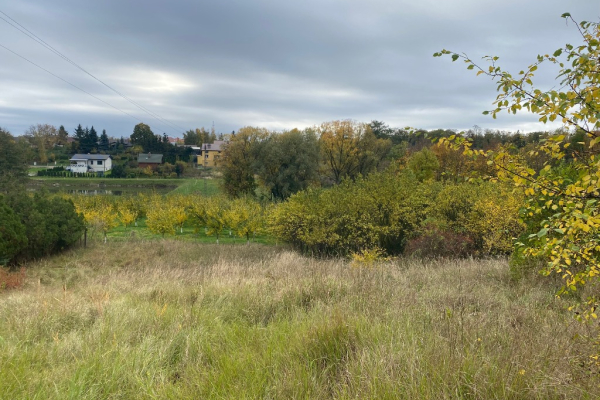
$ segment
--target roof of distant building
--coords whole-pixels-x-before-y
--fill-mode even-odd
[[[202,150],[205,151],[221,151],[223,145],[227,143],[224,141],[219,140],[215,140],[212,144],[208,143],[203,143],[202,146]]]
[[[145,153],[140,153],[138,156],[138,160],[137,158],[138,163],[154,163],[158,164],[162,163],[163,154],[159,154]]]
[[[100,154],[76,154],[72,156],[70,160],[74,161],[79,160],[105,160],[111,157],[110,155]]]
[[[169,135],[168,139],[169,143],[174,144],[179,143],[183,143],[183,139],[182,138],[170,137]]]

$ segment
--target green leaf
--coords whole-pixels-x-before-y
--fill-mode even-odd
[[[540,230],[537,234],[537,236],[541,238],[541,237],[546,236],[547,232],[548,232],[548,228],[544,228]]]
[[[553,53],[554,58],[555,57],[557,57],[561,55],[562,53],[562,49],[559,49],[557,50]]]
[[[565,13],[564,13],[560,16],[563,18],[571,17],[571,14],[567,12]]]
[[[452,61],[456,61],[459,57],[459,55],[457,54],[453,54],[452,57]]]

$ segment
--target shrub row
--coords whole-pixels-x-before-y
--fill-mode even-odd
[[[63,170],[59,170],[55,169],[43,170],[37,171],[37,176],[54,177],[73,177],[86,178],[103,177],[107,177],[97,173],[79,173],[68,171]]]
[[[280,239],[290,243],[302,251],[322,255],[346,255],[372,249],[381,249],[385,254],[394,255],[404,252],[421,256],[441,256],[492,255],[507,254],[511,252],[513,239],[522,232],[523,227],[518,218],[518,211],[522,203],[521,196],[495,183],[465,183],[455,184],[430,181],[420,182],[410,170],[405,170],[397,174],[389,172],[376,174],[353,181],[347,181],[329,190],[313,189],[299,192],[273,210],[270,220],[271,232]]]

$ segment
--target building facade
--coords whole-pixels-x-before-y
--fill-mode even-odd
[[[221,158],[222,148],[227,142],[216,140],[212,144],[208,143],[203,143],[201,147],[200,154],[198,154],[197,163],[199,166],[210,167],[217,167]]]
[[[156,170],[158,166],[162,164],[163,156],[162,154],[140,153],[137,160],[138,162],[138,167],[142,169],[150,167],[151,169]]]
[[[70,165],[66,168],[70,171],[76,173],[94,173],[103,174],[112,169],[112,160],[110,155],[96,154],[76,154],[70,158]]]

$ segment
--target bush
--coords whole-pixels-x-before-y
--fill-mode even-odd
[[[60,251],[74,244],[81,236],[84,229],[83,218],[77,214],[71,201],[56,197],[52,198],[43,193],[36,193],[33,197],[23,192],[11,193],[7,198],[7,202],[15,212],[24,228],[27,239],[26,246],[15,255],[15,259],[23,260],[45,256]]]
[[[473,240],[468,236],[459,234],[448,230],[444,230],[432,224],[425,227],[420,235],[410,240],[407,244],[405,251],[406,255],[422,258],[453,257],[462,258],[474,254],[474,249]]]
[[[514,240],[524,231],[524,227],[519,220],[519,210],[523,204],[523,196],[514,192],[499,184],[490,182],[478,184],[472,183],[450,184],[444,187],[439,193],[431,210],[427,223],[434,221],[444,235],[451,235],[447,238],[451,241],[462,237],[468,242],[464,247],[473,255],[504,255],[512,253]],[[422,235],[432,235],[424,226]],[[443,245],[453,247],[453,244]]]
[[[126,170],[124,166],[122,165],[117,164],[112,167],[110,176],[113,178],[125,178],[126,176]]]
[[[25,230],[25,226],[21,223],[19,216],[14,212],[12,208],[5,204],[3,198],[0,196],[0,265],[6,265],[12,258],[26,247],[28,242]]]
[[[358,178],[356,182],[346,181],[330,190],[310,190],[298,192],[276,208],[271,216],[270,225],[271,232],[279,238],[306,252],[324,255],[346,255],[380,247],[386,254],[397,254],[401,253],[407,241],[425,218],[438,189],[438,184],[419,184],[412,173],[404,173],[397,175],[390,173],[371,174],[368,178]]]

